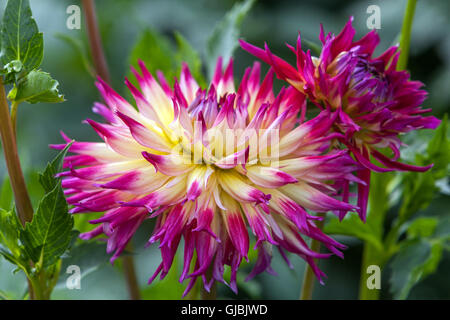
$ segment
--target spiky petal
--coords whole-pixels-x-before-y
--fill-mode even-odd
[[[334,130],[344,135],[339,139],[353,153],[357,161],[367,169],[359,173],[359,178],[365,182],[359,185],[359,199],[360,215],[364,220],[370,179],[370,171],[382,172],[396,170],[427,171],[431,166],[419,167],[398,162],[401,143],[398,135],[414,130],[426,128],[435,129],[441,121],[432,116],[421,115],[431,110],[420,107],[426,97],[426,91],[422,90],[423,83],[410,80],[409,72],[397,70],[397,61],[400,53],[394,45],[377,57],[372,56],[379,42],[379,36],[375,31],[371,31],[358,41],[354,40],[355,32],[351,17],[342,31],[336,36],[330,33],[326,35],[321,26],[320,40],[322,44],[322,50],[319,57],[313,57],[308,49],[305,53],[301,47],[301,39],[298,35],[296,48],[289,46],[296,56],[297,63],[295,68],[272,53],[267,45],[263,50],[241,40],[242,48],[272,66],[278,77],[286,81],[300,92],[304,94],[319,108],[335,113],[335,121]],[[380,150],[387,147],[393,152],[391,157],[385,156]],[[373,164],[372,159],[378,161],[381,165]]]
[[[269,72],[261,83],[259,63],[247,69],[239,87],[235,90],[231,61],[223,73],[220,58],[216,73],[208,90],[200,88],[185,65],[173,87],[169,87],[160,73],[158,82],[140,61],[141,73],[134,70],[140,90],[127,81],[127,85],[136,101],[138,111],[100,79],[97,85],[107,105],[95,104],[94,111],[105,117],[105,124],[87,120],[104,142],[74,142],[69,151],[75,154],[65,159],[64,166],[68,170],[60,174],[73,213],[97,211],[104,212],[103,217],[90,221],[100,225],[92,231],[81,235],[84,240],[104,234],[107,238],[107,251],[114,253],[112,261],[118,257],[143,220],[151,218],[156,220],[156,226],[148,244],[159,242],[162,262],[150,280],[167,275],[180,242],[184,238],[184,266],[180,281],[189,279],[188,292],[197,278],[202,278],[205,288],[209,289],[214,281],[225,282],[223,276],[225,264],[231,267],[230,289],[237,291],[236,273],[243,259],[247,259],[252,239],[248,231],[248,226],[256,241],[255,247],[259,252],[259,257],[251,276],[266,270],[270,272],[271,246],[297,254],[311,264],[320,280],[323,274],[315,265],[314,258],[327,258],[330,254],[313,253],[301,236],[319,239],[332,253],[340,255],[344,246],[324,234],[313,222],[319,218],[310,212],[332,210],[338,214],[356,210],[355,206],[335,199],[342,196],[341,186],[357,180],[351,173],[359,168],[346,152],[338,152],[330,150],[331,142],[335,137],[327,110],[316,119],[306,121],[297,114],[304,114],[305,97],[294,88],[282,89],[276,97],[272,90],[273,71]],[[63,144],[52,146],[57,149],[64,148]]]

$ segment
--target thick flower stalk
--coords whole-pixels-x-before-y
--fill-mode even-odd
[[[332,131],[333,119],[326,110],[310,121],[304,120],[305,102],[304,95],[292,88],[282,89],[276,97],[272,91],[273,71],[268,72],[261,84],[259,63],[247,69],[237,91],[234,86],[232,60],[223,73],[220,58],[209,90],[201,89],[191,75],[187,65],[183,66],[179,80],[171,88],[160,72],[157,81],[140,61],[140,72],[133,70],[141,90],[126,80],[127,85],[136,102],[137,110],[99,78],[97,84],[106,104],[96,103],[92,110],[105,118],[106,124],[87,120],[104,142],[74,142],[70,148],[71,155],[65,158],[62,184],[69,204],[73,206],[71,213],[104,212],[102,217],[90,222],[99,225],[90,232],[80,235],[83,240],[102,235],[107,236],[107,252],[113,253],[112,262],[119,256],[144,219],[156,219],[155,229],[148,244],[159,242],[162,261],[149,282],[159,275],[164,279],[170,268],[181,239],[184,238],[184,267],[179,281],[190,279],[185,294],[191,289],[198,277],[202,278],[206,290],[210,289],[214,281],[225,282],[223,275],[225,264],[231,268],[231,278],[228,284],[236,293],[236,273],[243,259],[248,260],[250,241],[248,226],[254,236],[254,248],[258,250],[258,258],[250,278],[263,271],[274,272],[270,267],[272,247],[277,247],[285,258],[285,251],[299,255],[309,263],[320,281],[324,275],[317,267],[313,259],[328,257],[332,254],[342,256],[343,245],[324,234],[313,222],[322,218],[311,213],[331,211],[341,214],[358,208],[337,198],[349,198],[340,190],[351,182],[361,182],[351,173],[360,168],[346,152],[331,149],[333,139],[342,135]],[[322,243],[331,253],[318,253],[310,250],[303,237],[315,239]],[[63,144],[52,146],[57,149],[65,148]]]
[[[319,39],[322,44],[322,50],[319,57],[313,57],[309,50],[305,53],[301,47],[301,40],[299,35],[296,48],[289,46],[296,56],[298,64],[294,67],[272,53],[266,44],[264,50],[242,41],[242,48],[261,59],[273,67],[278,77],[286,81],[300,92],[304,94],[319,108],[336,114],[335,131],[343,134],[343,138],[339,138],[351,151],[359,163],[366,167],[358,173],[365,184],[359,184],[359,197],[358,202],[361,217],[365,219],[370,178],[370,170],[380,172],[398,170],[427,171],[431,166],[419,167],[398,162],[400,155],[399,148],[402,144],[399,134],[422,128],[436,128],[440,121],[432,116],[421,116],[432,109],[422,109],[421,105],[426,97],[426,91],[421,90],[423,83],[410,80],[409,72],[396,70],[399,53],[397,46],[393,46],[377,57],[372,56],[379,42],[379,36],[375,31],[371,31],[358,41],[354,40],[355,32],[351,18],[339,35],[325,34],[322,25]],[[381,149],[389,148],[392,156],[388,156]],[[372,163],[373,159],[383,166]]]

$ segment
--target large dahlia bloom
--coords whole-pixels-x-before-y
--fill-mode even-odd
[[[271,53],[267,45],[264,50],[242,41],[242,48],[261,59],[273,67],[278,77],[286,81],[309,98],[311,102],[320,108],[336,114],[335,130],[343,134],[344,138],[339,138],[351,151],[357,160],[368,169],[360,171],[360,177],[366,184],[359,184],[359,195],[358,204],[362,218],[365,217],[370,178],[370,170],[381,172],[395,170],[425,171],[431,167],[419,167],[398,162],[400,155],[399,148],[402,144],[399,134],[422,128],[436,128],[440,121],[433,116],[421,116],[432,109],[422,109],[421,105],[426,97],[426,91],[419,89],[424,85],[420,82],[410,80],[409,72],[396,70],[399,53],[397,46],[391,47],[378,57],[373,57],[373,53],[379,42],[379,35],[373,30],[357,41],[354,40],[355,32],[351,18],[339,35],[325,34],[322,25],[319,39],[322,44],[322,50],[319,57],[313,57],[309,50],[305,53],[301,47],[301,40],[299,35],[296,48],[289,46],[296,56],[297,60],[296,68]],[[380,151],[388,147],[392,154],[391,158]],[[371,158],[377,160],[382,166],[372,163]]]
[[[276,97],[272,90],[273,72],[269,71],[261,84],[259,63],[247,69],[237,91],[234,85],[232,63],[222,73],[222,63],[220,58],[209,90],[201,89],[191,75],[187,66],[183,66],[179,80],[171,88],[160,72],[157,81],[140,61],[140,73],[133,69],[141,90],[127,80],[126,84],[135,100],[137,109],[99,78],[97,86],[106,104],[96,103],[92,110],[105,118],[106,123],[87,120],[104,142],[73,142],[69,151],[75,154],[65,157],[62,185],[73,213],[104,212],[103,216],[90,222],[99,226],[80,236],[83,240],[102,235],[107,237],[107,251],[113,254],[112,261],[118,257],[144,219],[156,219],[155,229],[149,240],[149,244],[159,242],[162,261],[150,281],[159,275],[164,278],[169,271],[181,239],[184,238],[184,266],[180,281],[190,279],[186,292],[190,290],[198,277],[202,277],[206,290],[216,281],[225,282],[223,277],[225,264],[231,267],[230,287],[236,292],[236,273],[243,259],[247,259],[250,243],[258,250],[258,258],[250,277],[264,271],[274,272],[270,267],[272,247],[277,247],[285,258],[285,251],[299,255],[310,264],[319,279],[324,276],[314,263],[313,258],[325,258],[333,254],[342,255],[340,251],[345,247],[327,236],[313,222],[321,218],[311,213],[331,211],[341,214],[357,208],[335,197],[349,197],[340,193],[341,186],[358,179],[351,174],[358,166],[345,151],[336,151],[329,147],[336,136],[332,131],[333,120],[326,113],[308,121],[304,121],[305,98],[295,89],[282,89]],[[303,237],[320,240],[330,253],[312,252]],[[254,241],[250,240],[248,227],[254,235]],[[57,149],[65,148],[63,144],[52,146]]]

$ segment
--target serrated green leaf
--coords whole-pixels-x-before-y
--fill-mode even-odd
[[[60,180],[54,177],[56,173],[61,171],[63,160],[72,143],[69,143],[47,166],[43,173],[39,175],[39,180],[46,193],[39,205],[31,223],[27,223],[25,229],[20,232],[20,238],[29,257],[36,263],[45,268],[50,266],[56,262],[65,252],[72,242],[73,236],[72,230],[74,223],[73,217],[68,212],[68,208],[61,185]]]
[[[240,26],[256,0],[246,0],[235,4],[231,10],[225,15],[224,19],[217,24],[207,42],[206,53],[206,60],[209,79],[212,79],[218,57],[221,56],[226,63],[232,56],[234,51],[238,45],[238,39],[240,35]]]
[[[55,263],[66,250],[70,243],[72,238],[73,218],[68,212],[67,204],[59,182],[52,191],[46,194],[39,204],[36,212],[31,223],[27,223],[26,227],[20,234],[20,238],[28,255],[34,263],[38,263],[43,269]]]
[[[62,171],[63,161],[69,149],[73,142],[69,142],[63,150],[61,150],[53,160],[47,164],[46,168],[43,173],[39,173],[39,181],[41,185],[44,189],[46,193],[50,192],[58,184],[59,179],[54,178],[56,174]]]
[[[189,43],[179,32],[175,32],[175,39],[177,43],[177,51],[175,56],[178,66],[177,75],[180,73],[182,61],[187,63],[194,78],[203,89],[206,84],[205,80],[202,73],[202,64],[201,59],[199,54]]]
[[[32,16],[30,5],[28,0],[8,0],[4,13],[1,38],[1,48],[0,59],[3,65],[5,65],[14,60],[18,60],[22,62],[24,68],[29,71],[39,67],[42,61],[43,55],[43,35],[39,31],[36,23]]]
[[[25,101],[32,104],[41,102],[52,103],[63,102],[64,98],[62,94],[59,93],[58,87],[59,83],[50,76],[50,74],[39,70],[33,70],[9,92],[8,97],[11,101],[18,103],[24,102]]]
[[[328,219],[326,224],[324,228],[325,233],[330,234],[353,236],[361,240],[368,242],[374,246],[378,251],[382,251],[382,244],[379,237],[377,230],[373,228],[372,224],[367,223],[363,223],[357,215],[353,214],[349,214],[341,221],[336,217],[332,216]]]

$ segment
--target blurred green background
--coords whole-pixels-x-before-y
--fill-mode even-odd
[[[59,129],[78,141],[98,139],[91,128],[80,123],[87,117],[98,119],[91,111],[92,103],[99,100],[93,79],[85,70],[80,53],[56,35],[63,34],[83,43],[86,50],[87,44],[83,15],[81,30],[69,30],[66,26],[66,8],[72,4],[81,4],[75,0],[30,0],[33,14],[44,36],[45,54],[42,67],[60,82],[60,89],[67,101],[61,104],[21,105],[18,114],[18,143],[23,166],[32,184],[35,170],[41,170],[54,153],[48,149],[48,144],[61,142]],[[129,54],[141,31],[149,27],[173,39],[173,32],[177,30],[201,53],[212,28],[237,1],[177,0],[97,0],[96,5],[103,43],[114,87],[121,93],[125,93],[123,81],[129,66]],[[358,38],[368,32],[366,21],[369,16],[366,10],[369,5],[378,5],[381,9],[381,42],[378,53],[397,42],[406,0],[390,1],[375,0],[347,1],[319,0],[311,1],[289,0],[259,0],[245,20],[242,29],[242,37],[259,47],[267,40],[273,52],[294,61],[294,56],[285,46],[286,42],[294,44],[299,29],[303,38],[318,43],[319,24],[323,22],[326,32],[339,32],[352,14]],[[413,79],[423,81],[429,94],[424,106],[433,108],[433,114],[441,118],[450,108],[450,0],[418,0],[413,29],[409,65]],[[262,274],[249,283],[242,282],[251,266],[244,268],[239,277],[240,291],[237,297],[225,286],[219,285],[219,298],[298,299],[305,263],[298,257],[290,258],[296,268],[290,270],[276,252],[272,266],[279,277]],[[362,243],[352,238],[336,237],[349,247],[344,260],[334,257],[320,263],[328,278],[325,286],[317,285],[313,298],[328,299],[357,299]],[[64,285],[64,274],[52,298],[77,299],[124,299],[128,297],[120,265],[113,267],[105,262],[100,268],[91,268],[87,260],[86,265],[89,273],[81,282],[82,290],[67,290]],[[143,249],[152,229],[152,222],[142,225],[134,240],[138,277],[146,298],[159,299],[178,299],[184,286],[177,283],[175,273],[171,273],[166,281],[146,286],[147,281],[161,260],[156,246]],[[436,273],[415,287],[410,294],[409,299],[450,299],[450,258],[448,250]],[[26,290],[22,274],[12,275],[12,267],[4,260],[0,260],[0,288],[19,297]],[[450,196],[437,193],[435,199],[425,213],[450,212]],[[235,79],[242,75],[244,68],[253,62],[253,57],[238,48],[235,54]],[[98,245],[92,254],[107,260],[103,245]],[[382,285],[384,289],[388,287],[389,270],[384,271]],[[4,161],[0,161],[0,179],[5,175]],[[31,188],[35,199],[39,199],[39,189]],[[387,289],[383,290],[382,299],[391,298]],[[0,6],[1,16],[6,2],[2,0]]]

